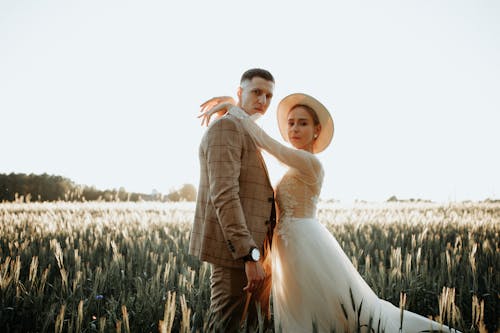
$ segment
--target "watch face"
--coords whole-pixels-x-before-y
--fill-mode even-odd
[[[260,251],[256,248],[254,248],[251,252],[251,254],[252,260],[257,261],[260,259]]]

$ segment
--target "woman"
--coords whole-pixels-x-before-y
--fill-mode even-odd
[[[364,331],[391,332],[456,331],[409,311],[403,312],[392,304],[378,298],[356,270],[334,237],[316,218],[317,204],[324,176],[323,167],[315,154],[324,150],[331,142],[334,131],[333,121],[327,109],[313,97],[299,93],[290,95],[283,99],[278,105],[278,123],[281,134],[294,148],[286,147],[270,137],[250,119],[244,111],[228,103],[217,104],[221,98],[213,99],[202,105],[202,110],[218,105],[201,115],[207,123],[213,113],[228,112],[238,117],[258,146],[265,150],[290,167],[276,187],[276,196],[278,220],[272,243],[271,257],[272,263],[272,284],[275,330],[285,332],[311,332],[314,326],[318,332],[360,332]]]

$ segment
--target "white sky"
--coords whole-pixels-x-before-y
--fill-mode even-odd
[[[382,201],[394,194],[400,198],[421,198],[439,201],[500,197],[500,2],[496,1],[300,1],[125,1],[121,0],[51,1],[0,0],[0,173],[21,172],[63,175],[80,184],[94,185],[102,189],[124,186],[127,190],[150,193],[153,188],[165,193],[184,183],[198,184],[198,145],[204,130],[196,117],[201,102],[215,95],[235,95],[240,76],[247,68],[262,67],[271,71],[276,79],[275,96],[267,114],[259,121],[271,135],[278,138],[274,111],[280,99],[292,92],[306,92],[320,99],[333,113],[336,129],[333,145],[320,156],[327,174],[321,197],[351,201],[355,199]],[[269,158],[269,169],[275,182],[283,169]]]

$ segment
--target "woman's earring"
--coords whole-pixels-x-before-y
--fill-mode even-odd
[[[319,136],[317,134],[314,134],[314,139],[315,139]]]

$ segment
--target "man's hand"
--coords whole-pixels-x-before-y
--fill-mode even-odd
[[[245,264],[245,270],[247,278],[248,283],[243,290],[252,293],[261,288],[264,281],[266,275],[262,265],[260,262],[248,261]]]

